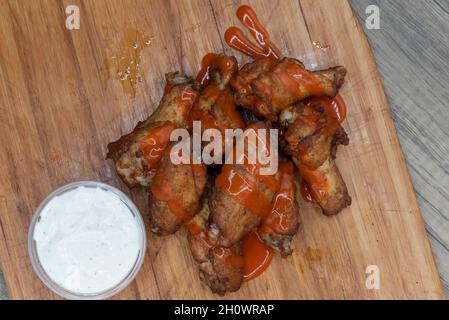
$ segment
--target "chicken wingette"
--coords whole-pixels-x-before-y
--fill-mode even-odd
[[[114,160],[117,173],[129,187],[141,186],[146,187],[150,186],[153,177],[158,167],[161,158],[170,141],[170,134],[174,129],[187,127],[189,112],[199,96],[198,87],[190,78],[184,76],[180,76],[176,73],[171,73],[166,75],[166,92],[159,105],[152,115],[147,119],[139,123],[131,133],[123,136],[118,140],[109,144],[108,149],[107,158]]]
[[[261,58],[245,65],[230,82],[235,92],[235,100],[237,104],[251,110],[257,115],[265,118],[271,121],[276,121],[279,113],[283,110],[291,105],[308,97],[317,96],[327,96],[331,97],[335,96],[343,83],[347,70],[343,67],[336,67],[325,70],[315,71],[308,71],[300,61],[290,58],[284,58],[280,60],[276,60],[269,58]]]
[[[284,110],[280,116],[280,122],[287,128],[284,137],[287,143],[287,150],[298,168],[301,176],[307,184],[311,192],[313,198],[322,209],[323,213],[327,215],[333,215],[338,213],[351,204],[351,198],[348,193],[346,185],[335,162],[336,153],[338,145],[347,145],[349,141],[347,134],[336,118],[327,115],[321,105],[314,105],[299,103]]]

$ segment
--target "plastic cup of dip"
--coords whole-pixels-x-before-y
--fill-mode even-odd
[[[40,280],[53,292],[67,299],[84,299],[89,300],[110,298],[121,291],[133,281],[139,271],[143,261],[146,249],[146,236],[145,227],[140,212],[134,204],[123,192],[109,185],[92,181],[81,181],[65,185],[52,192],[38,207],[31,222],[28,237],[28,248],[32,265]]]

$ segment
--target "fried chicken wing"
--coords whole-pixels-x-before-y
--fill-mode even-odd
[[[264,216],[268,213],[271,208],[271,203],[278,188],[278,173],[271,175],[261,175],[260,170],[261,166],[257,163],[253,164],[244,161],[243,164],[225,164],[215,181],[215,188],[212,192],[209,203],[211,210],[211,218],[210,233],[220,246],[230,247],[239,242],[247,234],[259,225]],[[261,122],[248,126],[248,129],[267,129],[266,125]],[[259,139],[262,137],[257,136],[259,147],[263,148]],[[266,151],[269,143],[265,141]],[[246,140],[248,146],[251,142]]]
[[[150,185],[164,151],[169,144],[170,134],[175,128],[186,127],[189,113],[199,94],[198,88],[191,79],[184,76],[180,76],[175,73],[166,74],[167,85],[165,94],[158,107],[150,117],[137,125],[131,133],[123,136],[118,140],[109,144],[108,149],[107,158],[114,160],[117,173],[129,187],[140,186],[148,187]]]
[[[299,207],[296,198],[297,189],[295,183],[294,169],[292,163],[289,161],[281,164],[279,168],[280,174],[280,184],[279,189],[276,194],[273,201],[270,213],[263,219],[261,224],[258,229],[258,234],[263,241],[274,249],[280,252],[283,257],[290,255],[293,251],[291,247],[292,241],[298,230],[300,224]]]
[[[214,247],[214,242],[208,237],[208,221],[210,213],[207,197],[204,196],[201,210],[187,225],[189,230],[188,237],[189,246],[193,257],[199,266],[200,279],[210,288],[212,292],[223,295],[227,292],[237,291],[240,287],[243,281],[243,270],[241,250],[241,243],[237,243],[231,248]]]
[[[311,96],[335,96],[343,83],[346,73],[346,69],[342,67],[336,67],[325,70],[317,71],[308,71],[300,61],[290,58],[284,58],[280,60],[274,60],[270,58],[262,58],[245,65],[237,74],[231,83],[235,91],[235,100],[237,104],[251,110],[259,116],[261,116],[271,121],[275,121],[280,112],[294,103]]]
[[[197,102],[193,107],[190,116],[192,128],[193,126],[193,121],[200,121],[202,134],[206,129],[218,129],[224,137],[226,129],[244,128],[245,124],[242,115],[237,111],[232,91],[229,84],[230,79],[238,70],[238,65],[236,59],[232,56],[228,56],[220,54],[208,54],[203,58],[202,67],[197,77],[197,81],[201,82],[203,89]],[[223,156],[222,154],[218,155],[214,155],[218,158]],[[226,143],[223,139],[223,150]]]
[[[207,180],[207,174],[205,166],[201,164],[173,164],[170,158],[170,147],[165,152],[155,175],[150,189],[149,198],[149,209],[151,230],[158,235],[166,235],[174,233],[185,223],[189,221],[200,210],[200,200],[204,190]]]
[[[326,115],[321,105],[314,105],[299,103],[283,111],[280,117],[280,122],[288,128],[284,136],[287,143],[287,149],[299,170],[301,176],[307,184],[311,192],[314,199],[322,209],[324,214],[329,215],[333,215],[338,213],[351,204],[351,198],[348,193],[346,185],[335,163],[336,150],[338,145],[347,145],[349,141],[347,134],[341,126],[336,118]]]

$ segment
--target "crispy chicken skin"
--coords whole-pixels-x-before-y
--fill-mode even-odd
[[[210,288],[212,292],[223,295],[227,292],[233,292],[239,289],[243,281],[243,271],[242,266],[238,264],[228,263],[224,260],[219,258],[213,251],[213,242],[208,236],[208,221],[210,212],[207,197],[203,197],[202,206],[200,211],[188,224],[189,231],[188,236],[188,242],[193,257],[199,266],[200,279]],[[236,259],[241,258],[241,243],[237,243],[233,248],[223,250],[232,250],[232,253],[236,255]]]
[[[243,237],[249,233],[260,224],[262,218],[271,208],[271,203],[277,189],[278,179],[278,174],[263,176],[259,174],[259,169],[258,165],[237,164],[225,164],[215,181],[215,187],[211,192],[209,203],[211,211],[211,218],[210,233],[220,246],[231,247],[243,239]],[[264,123],[259,122],[249,126],[249,128],[256,129],[269,129]],[[249,143],[245,140],[246,145]]]
[[[280,187],[275,196],[272,205],[271,212],[264,218],[257,231],[261,239],[268,245],[280,252],[282,257],[290,256],[293,251],[292,246],[293,238],[296,234],[300,225],[299,207],[297,200],[297,190],[292,162],[288,161],[280,165]]]
[[[308,71],[300,61],[290,58],[284,58],[278,61],[268,58],[261,58],[245,65],[232,80],[231,83],[235,91],[235,100],[237,104],[251,110],[259,116],[263,117],[271,121],[275,121],[280,112],[294,103],[312,96],[326,96],[333,97],[338,93],[338,89],[342,86],[346,73],[346,69],[342,67],[336,67],[325,70],[317,71]]]
[[[153,179],[149,194],[149,210],[151,231],[159,235],[167,235],[175,233],[181,226],[192,218],[200,210],[200,200],[204,190],[207,180],[207,175],[206,168],[200,164],[173,164],[170,158],[170,148],[168,148],[160,162],[159,167]]]
[[[176,128],[186,127],[189,113],[198,95],[198,88],[190,78],[184,76],[180,76],[176,73],[171,73],[166,75],[167,86],[166,87],[166,92],[155,112],[146,120],[138,123],[132,132],[123,136],[118,140],[109,144],[108,149],[107,158],[112,159],[115,163],[116,170],[118,174],[129,187],[141,186],[148,187],[156,171],[158,163],[163,153],[169,142],[169,137],[172,130]]]
[[[336,151],[338,144],[347,145],[349,141],[347,134],[335,118],[326,115],[320,105],[314,106],[299,103],[283,111],[280,117],[281,123],[288,128],[284,136],[287,143],[287,149],[299,170],[301,176],[310,188],[312,195],[314,199],[322,209],[325,215],[335,215],[351,204],[351,198],[348,193],[346,185],[335,163]]]

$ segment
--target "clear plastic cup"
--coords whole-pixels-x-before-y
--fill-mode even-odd
[[[28,248],[29,254],[33,268],[40,279],[51,291],[67,299],[97,300],[102,299],[107,299],[117,294],[129,285],[134,279],[138,273],[143,262],[147,243],[145,227],[142,217],[138,209],[128,196],[116,188],[103,183],[92,181],[80,181],[65,185],[57,189],[45,198],[37,209],[32,219],[28,234]],[[134,264],[125,277],[118,283],[112,287],[104,291],[95,293],[82,293],[70,291],[56,283],[46,272],[40,261],[34,236],[35,227],[38,222],[43,209],[52,199],[78,187],[97,188],[112,192],[127,206],[135,218],[140,235],[140,245],[138,255]]]

